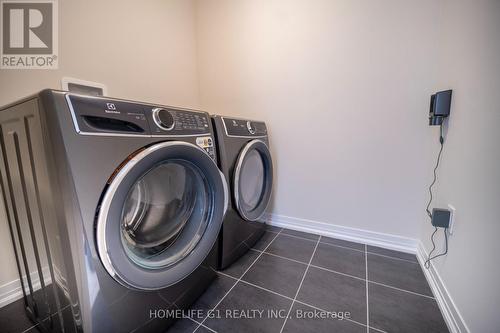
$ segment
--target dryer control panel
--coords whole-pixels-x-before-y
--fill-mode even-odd
[[[209,115],[205,112],[142,104],[126,101],[101,97],[67,94],[66,99],[70,109],[75,129],[79,134],[88,135],[149,136],[197,136],[210,135],[209,120]]]
[[[261,137],[267,135],[267,129],[265,123],[261,122],[248,120],[231,118],[222,117],[227,135],[229,136],[248,137]]]

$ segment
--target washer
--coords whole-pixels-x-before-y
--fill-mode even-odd
[[[164,332],[173,320],[167,310],[187,308],[216,277],[214,272],[217,262],[217,238],[228,203],[228,191],[225,178],[218,168],[211,122],[208,113],[116,99],[84,96],[58,91],[47,90],[7,107],[0,111],[1,179],[3,195],[20,276],[27,276],[22,285],[28,315],[43,328],[49,331],[80,332]]]
[[[273,165],[271,155],[268,148],[269,144],[266,124],[264,122],[218,116],[213,116],[212,119],[216,133],[217,147],[219,154],[219,165],[230,187],[231,196],[228,209],[219,238],[219,268],[222,269],[228,266],[249,250],[262,235],[264,231],[265,223],[261,220],[270,200],[273,182]]]

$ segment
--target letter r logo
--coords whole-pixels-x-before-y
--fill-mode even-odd
[[[24,2],[6,1],[2,3],[2,28],[3,54],[51,54],[53,51],[53,3],[49,2]]]

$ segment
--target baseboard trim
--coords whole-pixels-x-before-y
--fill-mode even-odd
[[[417,240],[411,238],[395,235],[342,226],[318,221],[269,213],[265,213],[264,219],[268,224],[280,227],[283,227],[299,231],[308,232],[355,242],[363,243],[369,245],[415,254],[417,249]]]
[[[417,251],[417,258],[420,264],[437,302],[439,307],[451,333],[468,333],[470,331],[445,285],[440,275],[431,261],[430,269],[425,269],[424,264],[428,255],[428,254],[422,242],[419,241]]]
[[[0,286],[0,308],[1,308],[22,298],[23,294],[20,279],[16,279]],[[41,287],[38,271],[30,273],[33,289],[35,291],[39,290]],[[42,272],[44,277],[45,283],[47,285],[51,283],[49,268],[48,266],[42,268]],[[25,275],[23,278],[26,286],[27,284],[27,280]]]

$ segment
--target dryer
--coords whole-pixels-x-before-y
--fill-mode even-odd
[[[269,148],[269,140],[265,122],[221,116],[212,116],[217,142],[217,150],[219,154],[219,166],[229,184],[231,195],[229,201],[229,207],[225,217],[219,238],[219,269],[227,267],[250,249],[260,238],[264,232],[265,224],[262,219],[271,197],[273,182],[273,164]]]
[[[47,332],[164,332],[174,319],[165,314],[167,310],[187,308],[205,289],[216,276],[214,272],[217,262],[217,238],[228,203],[228,191],[225,178],[218,168],[211,122],[208,113],[190,110],[102,97],[90,97],[59,91],[46,90],[0,110],[0,157],[1,185],[28,315]]]

